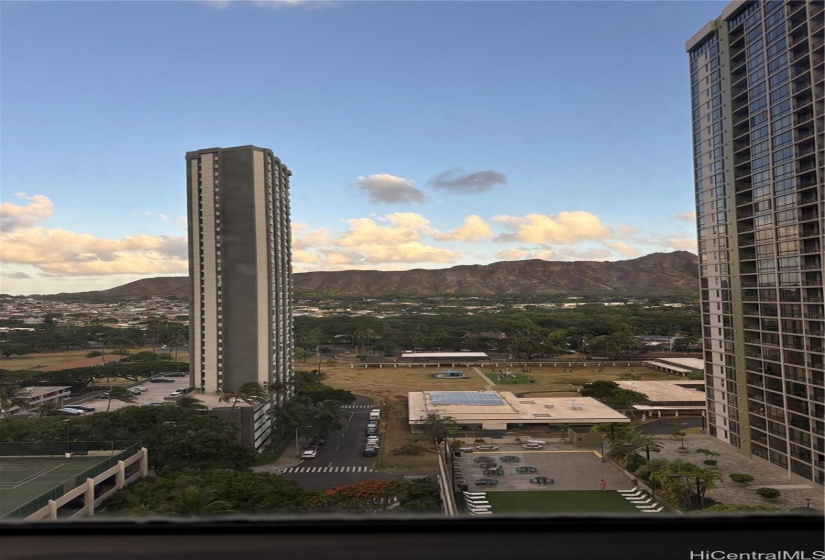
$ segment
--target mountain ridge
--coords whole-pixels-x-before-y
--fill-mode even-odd
[[[676,251],[669,253],[654,253],[641,257],[620,261],[548,261],[537,259],[517,261],[502,261],[484,265],[459,265],[443,269],[412,269],[403,271],[352,270],[293,273],[293,292],[296,297],[319,296],[341,297],[432,296],[442,295],[485,296],[527,294],[552,296],[557,295],[623,296],[638,295],[698,295],[698,257],[686,251]],[[147,297],[153,295],[188,297],[189,277],[158,277],[143,279],[106,290],[62,295],[80,297]]]

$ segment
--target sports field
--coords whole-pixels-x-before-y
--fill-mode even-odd
[[[488,492],[486,495],[494,514],[513,515],[522,515],[541,514],[560,515],[581,514],[640,515],[640,511],[616,491],[596,491],[572,491],[520,492],[516,491],[500,492]]]
[[[75,477],[109,457],[74,457],[70,458],[52,457],[0,457],[0,520],[30,501],[56,488],[62,488],[61,494],[76,487]]]

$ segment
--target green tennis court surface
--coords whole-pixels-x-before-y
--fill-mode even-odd
[[[639,515],[639,511],[620,494],[615,491],[555,491],[539,492],[535,491],[523,492],[487,492],[486,496],[491,505],[492,511],[496,514],[536,514],[534,513],[563,515],[572,514],[622,514]]]
[[[88,469],[109,458],[107,457],[74,457],[70,458],[52,457],[0,457],[0,518],[5,517],[30,501],[55,488],[72,489],[76,487],[75,478]]]

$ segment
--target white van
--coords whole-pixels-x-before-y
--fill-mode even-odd
[[[379,420],[380,418],[380,409],[372,409],[369,415],[369,419],[372,420]]]

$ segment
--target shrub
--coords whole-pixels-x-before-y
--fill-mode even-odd
[[[756,490],[757,495],[765,499],[775,499],[779,497],[780,491],[774,488],[762,487]]]
[[[395,455],[420,455],[422,451],[421,447],[417,444],[406,444],[398,448],[392,449],[391,452]]]
[[[738,483],[748,483],[754,480],[753,476],[743,473],[732,473],[728,476],[733,482]]]

